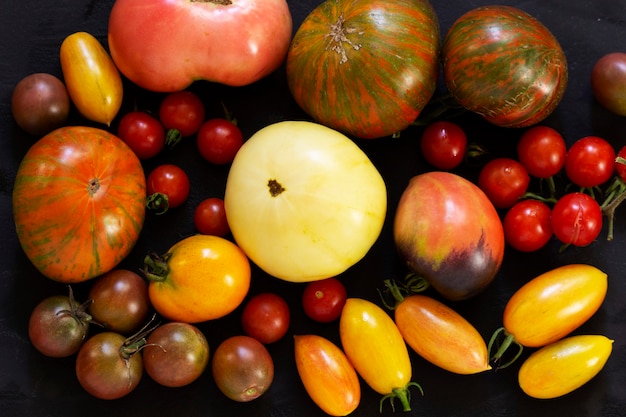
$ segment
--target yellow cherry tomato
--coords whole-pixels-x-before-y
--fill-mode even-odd
[[[209,235],[195,235],[186,238],[173,245],[164,256],[148,255],[145,261],[144,273],[149,280],[149,295],[152,305],[158,313],[169,320],[194,323],[220,318],[231,312],[241,304],[247,294],[250,285],[251,269],[248,259],[240,248],[230,241],[220,237]]]
[[[356,371],[342,350],[331,341],[321,336],[313,335],[296,335],[294,339],[295,359],[299,375],[307,392],[313,401],[326,413],[332,416],[347,416],[359,406],[361,396],[360,383]]]
[[[486,343],[480,334],[472,324],[450,307],[428,296],[416,294],[404,298],[395,309],[394,315],[396,324],[407,344],[423,358],[440,367],[451,372],[461,374],[473,374],[491,369],[489,361]]]
[[[518,378],[519,385],[526,394],[534,398],[547,399],[559,397],[569,393],[585,384],[602,370],[612,351],[613,340],[601,335],[580,335],[566,338],[550,344],[536,351],[528,357],[519,369]]]
[[[412,374],[412,368],[406,344],[396,325],[389,315],[379,306],[367,300],[358,298],[347,298],[340,319],[340,338],[345,353],[357,372],[370,387],[377,392],[384,395],[381,401],[381,411],[384,399],[389,398],[393,407],[395,397],[401,401],[404,411],[411,411],[408,388],[413,385],[421,389],[416,383],[411,382]]]
[[[62,43],[60,50],[60,57],[62,72],[70,98],[80,113],[87,119],[109,126],[121,107],[123,95],[123,86],[120,74],[111,58],[100,42],[92,35],[86,32],[76,32],[66,37]]]

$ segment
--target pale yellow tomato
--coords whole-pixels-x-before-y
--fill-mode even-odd
[[[386,186],[379,172],[364,152],[348,137],[325,126],[306,121],[286,121],[267,126],[250,137],[240,149],[232,164],[227,181],[224,200],[229,226],[237,243],[254,263],[270,275],[292,282],[305,282],[323,279],[340,274],[363,258],[380,235],[387,208]]]

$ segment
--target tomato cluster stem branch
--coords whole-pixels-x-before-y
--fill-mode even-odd
[[[609,241],[613,240],[614,232],[614,219],[616,210],[626,198],[626,183],[617,178],[608,190],[609,194],[601,206],[602,211],[608,220],[607,229],[608,227],[607,238]]]

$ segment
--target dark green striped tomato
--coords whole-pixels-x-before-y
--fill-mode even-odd
[[[494,125],[506,127],[523,127],[536,124],[550,115],[560,102],[567,84],[568,72],[565,54],[555,36],[536,18],[521,10],[508,6],[495,5],[476,8],[459,17],[446,34],[443,45],[442,54],[444,80],[448,89],[462,106],[480,115]]]
[[[146,199],[145,175],[139,160],[132,150],[120,139],[103,130],[91,127],[70,126],[58,129],[46,135],[33,145],[25,155],[18,169],[13,191],[13,214],[19,240],[26,255],[41,273],[51,279],[66,283],[81,282],[103,274],[114,268],[134,247],[143,225]]]
[[[435,92],[439,63],[440,35],[437,17],[428,0],[327,0],[314,9],[305,19],[294,36],[287,57],[286,70],[290,90],[300,107],[316,121],[349,135],[367,139],[387,136],[402,131],[416,118]]]
[[[449,300],[460,300],[470,298],[485,289],[495,277],[502,263],[504,251],[504,234],[502,224],[495,208],[483,191],[471,182],[453,173],[433,171],[413,177],[402,195],[397,208],[394,221],[394,239],[400,255],[406,262],[408,267],[430,283],[432,287]]]

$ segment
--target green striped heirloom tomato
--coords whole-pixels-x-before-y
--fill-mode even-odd
[[[314,9],[304,20],[294,36],[287,57],[286,70],[290,91],[301,108],[316,121],[350,135],[366,139],[388,136],[403,130],[416,119],[435,91],[439,67],[440,32],[436,14],[428,0],[327,0]]]
[[[568,76],[566,57],[559,43],[552,33],[536,18],[517,8],[508,6],[494,5],[480,7],[470,10],[455,21],[445,36],[442,51],[444,81],[450,92],[462,106],[480,115],[494,125],[506,127],[522,127],[534,125],[549,116],[560,102],[566,87]]]
[[[294,335],[294,344],[296,365],[300,377],[307,392],[313,401],[326,413],[332,416],[347,416],[359,406],[361,396],[360,383],[356,371],[342,350],[332,342],[324,337],[310,334],[311,335]]]
[[[518,371],[518,382],[523,391],[528,395],[535,398],[548,399],[559,397],[567,394],[586,384],[602,370],[611,354],[614,341],[602,335],[578,335],[565,338],[545,346],[531,354],[524,362]]]
[[[421,388],[416,382],[411,382],[412,374],[412,368],[406,344],[398,328],[387,312],[377,305],[367,300],[359,298],[348,298],[342,312],[340,319],[340,337],[344,352],[358,373],[373,390],[385,396],[381,399],[380,407],[381,411],[385,399],[390,399],[392,407],[396,398],[400,399],[404,411],[411,411],[409,387],[417,386],[421,392]]]
[[[490,354],[499,335],[506,336],[492,358],[497,363],[511,344],[518,346],[518,354],[509,362],[498,367],[506,367],[518,357],[523,347],[541,347],[562,339],[589,319],[599,309],[605,298],[608,284],[607,274],[594,266],[583,264],[568,264],[544,273],[529,281],[516,291],[506,304],[503,317],[503,327],[497,330],[492,337],[488,347]]]
[[[35,143],[25,155],[18,169],[13,191],[13,215],[20,243],[27,256],[39,271],[50,279],[66,283],[81,282],[103,274],[114,268],[133,249],[144,223],[146,192],[145,175],[139,160],[130,148],[120,139],[103,130],[90,127],[71,126],[58,129],[48,134]]]
[[[413,177],[402,195],[396,210],[393,230],[395,243],[401,256],[406,262],[409,268],[429,282],[432,287],[449,300],[458,300],[470,298],[485,289],[495,277],[502,263],[505,245],[503,227],[496,210],[483,191],[471,182],[453,173],[433,171]]]
[[[349,138],[334,130],[316,123],[301,121],[283,121],[264,127],[247,140],[238,152],[231,166],[227,180],[224,199],[226,214],[232,234],[237,243],[250,259],[268,274],[287,281],[304,282],[319,280],[339,275],[364,257],[380,235],[385,218],[387,206],[386,186],[379,172],[364,152]]]

